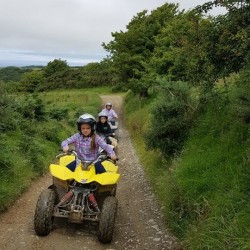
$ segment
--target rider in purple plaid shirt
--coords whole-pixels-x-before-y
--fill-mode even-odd
[[[112,147],[106,143],[103,139],[95,133],[95,129],[96,123],[95,119],[92,115],[88,114],[83,114],[85,115],[80,116],[77,122],[79,133],[77,133],[68,138],[61,143],[62,148],[64,152],[68,152],[69,148],[69,145],[72,144],[75,146],[75,151],[77,152],[78,158],[81,161],[92,161],[98,158],[98,151],[99,147],[100,147],[105,150],[112,160],[116,161],[116,155]],[[77,161],[76,165],[79,163]]]

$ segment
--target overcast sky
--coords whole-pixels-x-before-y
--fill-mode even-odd
[[[109,43],[112,39],[110,32],[125,31],[126,26],[137,13],[147,9],[150,14],[150,12],[168,1],[162,0],[0,0],[0,67],[7,66],[47,65],[48,62],[59,58],[66,61],[71,66],[77,65],[81,66],[91,62],[96,62],[101,60],[106,57],[107,52],[101,46],[102,42]],[[171,0],[170,3],[179,3],[179,9],[189,9],[209,1],[210,0]],[[214,14],[218,13],[222,10],[215,10]]]

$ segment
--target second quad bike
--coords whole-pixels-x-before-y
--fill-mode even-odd
[[[118,146],[117,139],[115,137],[114,133],[107,134],[99,133],[98,134],[99,136],[103,138],[106,143],[111,145],[112,146],[114,151],[117,153]],[[104,152],[103,151],[100,147],[100,152]]]
[[[119,138],[119,134],[118,125],[118,121],[116,119],[112,119],[113,120],[109,121],[109,124],[111,128],[112,133],[114,133],[114,137],[118,142]]]
[[[70,170],[68,167],[69,164],[77,160],[77,155],[75,151],[71,151],[67,154],[63,153],[58,155],[59,160],[59,164],[51,164],[49,168],[53,181],[52,185],[42,191],[38,199],[34,219],[34,228],[38,236],[43,236],[48,235],[52,229],[53,223],[53,219],[56,217],[62,217],[73,223],[83,223],[86,221],[91,221],[98,222],[98,237],[100,242],[105,243],[110,243],[113,237],[113,234],[118,203],[116,196],[117,183],[120,176],[118,172],[118,166],[105,155],[100,155],[95,162],[82,162],[77,165],[74,171]],[[107,172],[96,174],[95,165],[99,161]]]

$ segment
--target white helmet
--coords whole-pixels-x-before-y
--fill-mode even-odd
[[[107,120],[108,117],[107,112],[103,110],[104,111],[102,111],[98,114],[98,118],[102,117],[106,117]]]
[[[108,106],[112,107],[112,103],[111,102],[107,102],[106,104],[106,108]]]

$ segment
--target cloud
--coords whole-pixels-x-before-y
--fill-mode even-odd
[[[102,42],[107,43],[112,40],[111,33],[116,31],[125,30],[127,25],[133,16],[145,9],[150,11],[164,4],[167,1],[161,0],[69,0],[1,0],[0,17],[0,65],[18,64],[18,65],[30,63],[41,63],[45,65],[51,60],[58,58],[68,61],[69,65],[78,63],[82,65],[92,61],[99,61],[106,56],[106,51],[101,47]],[[190,2],[204,2],[195,0]],[[182,1],[185,3],[191,1]]]

